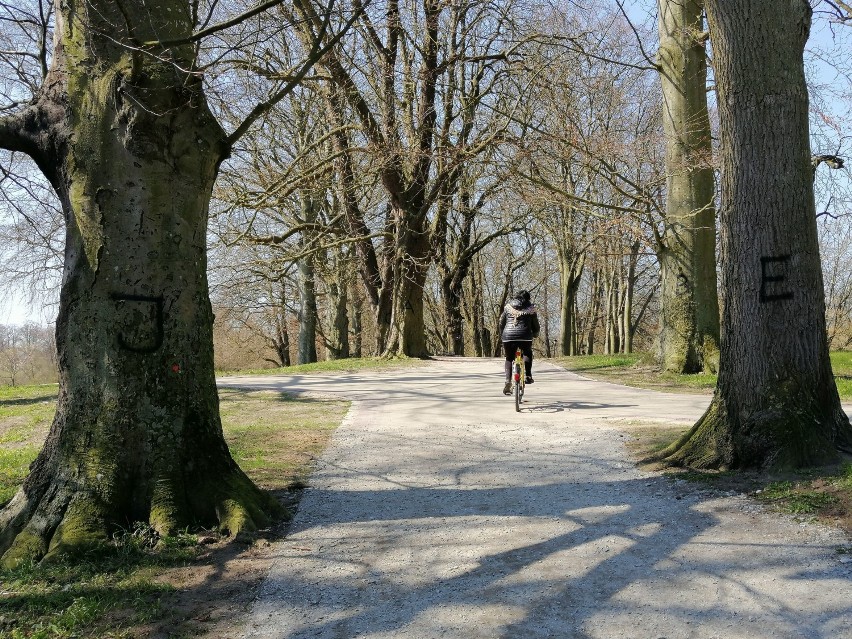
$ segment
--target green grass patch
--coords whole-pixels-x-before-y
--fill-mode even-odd
[[[34,445],[21,448],[6,449],[0,446],[0,507],[6,504],[15,494],[29,472],[29,466],[39,453],[39,448]]]
[[[660,371],[650,354],[635,353],[633,354],[598,355],[562,357],[551,360],[556,364],[575,372],[596,379],[629,386],[667,392],[682,392],[710,394],[716,386],[717,376],[712,374],[679,375]]]
[[[110,545],[73,559],[60,559],[41,565],[25,564],[13,570],[3,571],[0,592],[0,636],[12,639],[55,639],[73,637],[84,639],[104,637],[120,638],[138,636],[132,628],[170,614],[164,598],[175,590],[174,586],[157,579],[164,570],[178,566],[185,566],[195,558],[197,541],[193,536],[190,544],[162,544],[154,549],[154,536],[141,523],[132,530],[119,532]]]
[[[833,372],[835,377],[839,394],[842,400],[852,400],[852,352],[842,351],[837,351],[830,354]]]
[[[791,479],[769,482],[762,488],[754,492],[755,497],[761,501],[771,505],[780,511],[796,515],[810,515],[822,520],[839,525],[848,531],[852,531],[852,464],[847,463],[835,470],[812,470],[796,475]]]
[[[58,390],[58,385],[24,386],[11,387],[7,386],[0,386],[0,445],[7,444],[24,444],[30,442],[33,433],[37,433],[48,428],[53,418]]]
[[[843,376],[852,377],[852,352],[848,351],[836,351],[830,353],[830,358],[835,376]]]
[[[554,361],[575,372],[588,372],[598,370],[617,370],[632,366],[644,360],[645,356],[641,354],[632,354],[602,355],[590,355],[563,357],[557,358]]]
[[[618,354],[565,357],[555,358],[553,362],[569,370],[597,379],[630,386],[668,392],[693,392],[711,395],[717,383],[717,376],[713,374],[680,375],[661,371],[650,354]],[[839,394],[842,400],[852,400],[852,352],[832,352],[830,356]]]
[[[280,490],[305,483],[316,458],[326,446],[334,430],[346,414],[350,402],[291,397],[285,394],[268,391],[252,391],[230,388],[220,390],[221,412],[225,437],[234,459],[254,482],[269,490]]]
[[[356,372],[364,370],[390,370],[402,368],[420,366],[424,364],[424,360],[403,357],[393,358],[377,358],[353,358],[325,361],[279,368],[253,369],[230,371],[218,371],[217,375],[227,376],[242,375],[294,375],[316,373],[339,373]]]
[[[206,610],[216,603],[214,594],[205,592],[201,602],[174,604],[182,594],[185,575],[222,569],[205,556],[230,550],[207,551],[210,546],[198,546],[198,538],[191,533],[161,539],[147,524],[137,524],[117,534],[110,545],[73,560],[60,560],[43,565],[25,565],[12,571],[0,571],[0,635],[3,639],[116,638],[148,636],[151,627],[172,628],[165,633],[188,624],[186,611],[199,604]],[[220,402],[224,436],[237,463],[259,486],[275,491],[292,504],[295,493],[286,491],[304,486],[317,458],[347,411],[349,402],[295,398],[275,392],[221,389]],[[0,388],[0,432],[8,435],[0,441],[0,505],[12,497],[20,486],[47,433],[55,408],[56,387]],[[226,610],[228,604],[224,599],[220,604]],[[185,636],[196,636],[190,629]]]

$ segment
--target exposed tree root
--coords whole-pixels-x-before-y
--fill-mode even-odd
[[[692,429],[671,445],[658,453],[642,461],[648,463],[654,462],[666,467],[689,467],[697,469],[707,469],[724,470],[733,466],[733,451],[730,434],[722,402],[715,397],[709,408]]]
[[[77,554],[107,543],[115,531],[136,521],[126,504],[106,504],[95,492],[73,491],[65,483],[51,486],[40,495],[28,494],[26,484],[0,514],[0,564],[5,568],[13,568],[27,561],[49,560],[60,556]],[[211,526],[217,523],[220,533],[233,539],[268,526],[273,520],[287,513],[273,496],[258,488],[236,466],[226,477],[220,476],[194,486],[192,495],[186,499],[176,497],[181,493],[172,482],[158,481],[153,494],[148,523],[162,536],[172,534],[185,526]]]
[[[824,411],[818,403],[801,398],[766,402],[767,406],[755,411],[743,419],[729,411],[717,392],[709,408],[689,432],[667,448],[643,461],[669,467],[684,467],[719,470],[753,468],[780,470],[819,466],[839,462],[841,452],[852,452],[852,429],[844,414]]]

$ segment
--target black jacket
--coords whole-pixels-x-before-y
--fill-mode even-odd
[[[536,308],[529,302],[525,303],[519,299],[514,298],[507,303],[500,317],[499,325],[501,332],[501,338],[502,342],[519,341],[529,341],[538,336],[540,329]]]

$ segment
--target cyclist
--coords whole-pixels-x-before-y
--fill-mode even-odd
[[[516,349],[521,348],[525,365],[525,383],[530,384],[534,383],[531,371],[533,355],[532,350],[532,340],[538,336],[540,327],[536,309],[530,300],[530,293],[526,290],[521,290],[516,292],[506,305],[500,317],[499,325],[505,354],[505,382],[503,393],[507,395],[511,394],[511,384],[512,364],[515,358]]]

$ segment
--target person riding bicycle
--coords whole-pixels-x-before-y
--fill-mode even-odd
[[[525,367],[525,383],[530,384],[534,383],[531,372],[533,356],[532,349],[532,340],[539,336],[540,327],[536,309],[530,300],[530,293],[526,290],[517,291],[506,305],[500,317],[499,325],[505,354],[505,382],[503,393],[507,395],[511,394],[511,383],[512,365],[518,347],[522,351]]]

